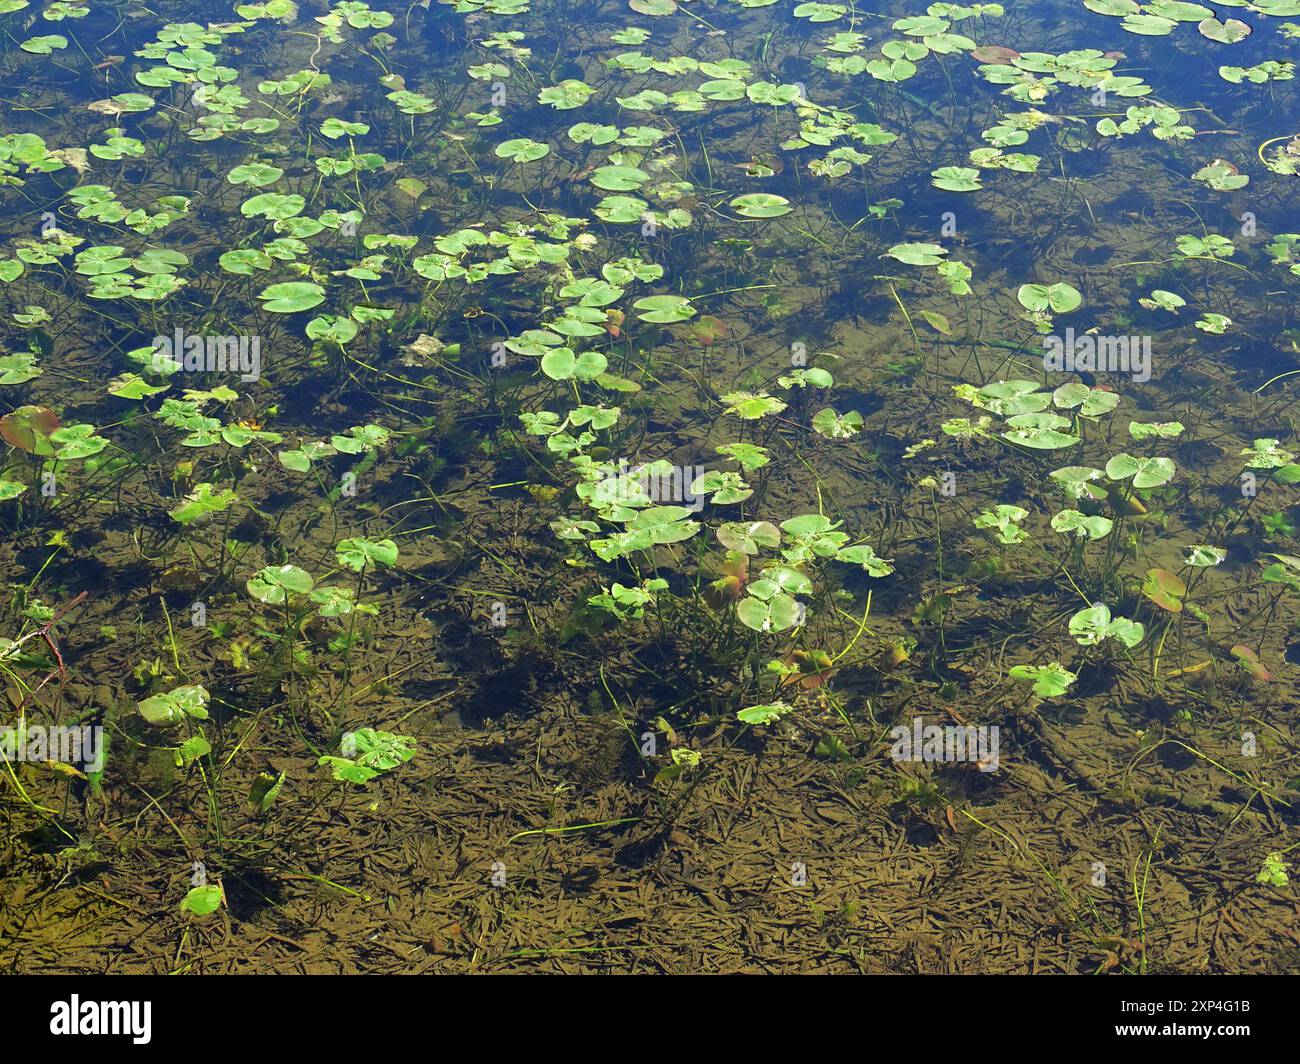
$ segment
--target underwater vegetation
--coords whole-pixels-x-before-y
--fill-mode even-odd
[[[0,963],[6,971],[239,972],[607,971],[1290,972],[1300,970],[1294,867],[1300,842],[1300,323],[1300,117],[1294,86],[1300,0],[807,3],[790,0],[463,0],[141,4],[131,0],[0,0]]]

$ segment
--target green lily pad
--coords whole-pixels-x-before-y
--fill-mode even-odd
[[[1061,282],[1057,282],[1048,285],[1038,284],[1027,284],[1020,287],[1017,293],[1017,299],[1027,310],[1039,312],[1049,310],[1053,313],[1068,313],[1078,308],[1082,300],[1081,294],[1071,285]]]
[[[292,594],[307,594],[315,584],[311,575],[299,567],[291,564],[265,567],[247,581],[246,588],[249,594],[259,601],[272,605],[284,604]]]
[[[20,48],[27,52],[39,55],[50,55],[53,51],[66,49],[69,43],[66,37],[55,34],[29,38],[21,43]]]
[[[737,197],[731,201],[731,207],[744,217],[751,218],[767,218],[778,217],[790,213],[792,209],[787,199],[778,195],[763,193],[754,193]]]
[[[263,309],[269,312],[286,314],[299,312],[312,309],[325,301],[324,289],[314,282],[296,281],[273,284],[267,287],[258,296],[263,302]]]
[[[504,142],[496,146],[494,153],[497,157],[511,160],[518,163],[525,163],[541,159],[549,153],[550,149],[548,145],[526,138],[515,138]]]
[[[979,178],[979,172],[976,168],[955,166],[946,166],[932,171],[932,183],[935,187],[949,191],[958,192],[966,192],[978,190],[983,187]]]
[[[1045,666],[1023,665],[1012,666],[1008,673],[1011,678],[1020,682],[1033,682],[1033,693],[1040,698],[1058,697],[1066,692],[1077,679],[1077,675],[1067,669],[1058,661]]]
[[[1251,34],[1253,28],[1248,24],[1237,19],[1230,18],[1221,22],[1217,18],[1209,17],[1198,23],[1198,30],[1205,38],[1224,44],[1234,44],[1243,40]]]
[[[413,738],[367,727],[345,734],[341,748],[344,756],[322,756],[317,763],[331,767],[334,780],[362,785],[412,759],[416,749],[416,742]]]
[[[393,540],[389,539],[374,541],[363,538],[353,538],[340,541],[336,547],[336,558],[341,566],[359,572],[368,565],[372,567],[389,567],[396,564],[399,554],[398,548]]]
[[[194,491],[188,494],[180,506],[170,511],[170,516],[182,525],[191,525],[215,513],[223,512],[239,499],[236,493],[229,489],[216,490],[212,483],[201,483],[196,485]]]
[[[187,719],[198,720],[208,720],[207,706],[210,696],[206,688],[200,685],[188,685],[175,688],[169,692],[154,695],[139,702],[137,706],[140,715],[149,723],[156,726],[173,726]]]
[[[597,168],[591,175],[590,180],[593,185],[605,191],[629,191],[639,187],[650,179],[650,175],[637,167],[608,165]]]
[[[0,355],[0,385],[15,385],[24,383],[40,376],[42,371],[36,364],[36,354],[31,352],[9,355]]]
[[[1134,488],[1145,489],[1157,487],[1166,483],[1173,478],[1176,472],[1175,463],[1170,459],[1163,457],[1138,458],[1124,452],[1109,459],[1104,470],[1111,480],[1123,480],[1132,478]]]
[[[182,910],[198,917],[210,915],[219,908],[223,900],[223,894],[221,886],[208,884],[194,887],[187,893],[180,906]]]
[[[695,315],[696,311],[685,297],[670,295],[658,295],[639,299],[632,305],[639,312],[638,317],[644,321],[659,323],[671,323],[687,320]]]
[[[885,254],[909,265],[928,266],[937,265],[943,261],[943,256],[947,255],[947,250],[938,244],[930,243],[901,243],[893,246]]]
[[[786,703],[778,702],[750,707],[737,712],[737,718],[747,724],[759,726],[772,723],[793,710],[793,707]]]

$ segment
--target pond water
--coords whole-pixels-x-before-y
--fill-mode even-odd
[[[0,967],[15,972],[1296,972],[1300,966],[1293,871],[1300,790],[1299,551],[1300,115],[1294,91],[1300,0],[1079,0],[988,4],[677,0],[261,3],[0,0],[0,684]]]

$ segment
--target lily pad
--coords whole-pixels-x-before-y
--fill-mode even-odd
[[[1230,18],[1221,22],[1216,18],[1210,17],[1198,23],[1198,30],[1202,36],[1214,41],[1225,44],[1234,44],[1243,40],[1251,34],[1252,30],[1250,25],[1237,19]]]
[[[55,448],[49,437],[60,427],[60,420],[53,410],[44,406],[29,405],[21,407],[0,418],[0,437],[17,449],[36,455],[54,455]]]
[[[314,282],[296,281],[274,284],[267,287],[258,296],[263,302],[263,309],[269,312],[282,314],[295,313],[311,309],[325,301],[324,289]]]
[[[1066,692],[1077,679],[1077,675],[1067,669],[1057,661],[1045,666],[1025,665],[1013,666],[1009,671],[1009,676],[1016,681],[1033,683],[1033,693],[1040,698],[1058,697]]]
[[[1022,285],[1017,292],[1017,300],[1027,309],[1033,311],[1050,311],[1059,314],[1072,312],[1080,306],[1082,299],[1081,294],[1072,286],[1063,282],[1048,284],[1030,284]]]
[[[765,218],[778,217],[790,213],[792,209],[787,199],[778,195],[763,193],[755,193],[740,196],[732,200],[731,205],[738,213],[747,218]]]
[[[672,295],[658,295],[639,299],[632,305],[639,312],[638,317],[644,321],[659,323],[672,323],[686,320],[694,316],[696,312],[686,297]]]
[[[516,138],[504,142],[496,146],[494,153],[497,157],[510,160],[519,163],[525,163],[541,159],[549,153],[550,149],[548,145],[528,138]]]
[[[291,564],[265,567],[247,581],[246,588],[249,594],[259,601],[272,605],[284,604],[291,595],[308,593],[314,585],[314,580],[311,575],[299,567]]]
[[[936,187],[944,190],[956,192],[968,192],[978,190],[983,187],[979,178],[979,172],[976,168],[955,166],[946,166],[932,171],[932,184]]]
[[[1106,464],[1105,471],[1108,477],[1113,480],[1123,480],[1132,478],[1134,488],[1145,489],[1157,487],[1166,483],[1173,478],[1176,472],[1175,463],[1170,459],[1163,457],[1137,458],[1124,452],[1110,459]]]
[[[1153,568],[1148,571],[1142,587],[1142,593],[1157,606],[1169,612],[1178,613],[1183,610],[1183,600],[1187,590],[1185,583],[1174,573],[1163,569]]]

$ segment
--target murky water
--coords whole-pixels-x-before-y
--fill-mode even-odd
[[[680,3],[131,3],[0,1],[0,437],[0,677],[4,681],[0,959],[13,971],[661,971],[1264,972],[1300,967],[1291,869],[1297,850],[1297,390],[1300,386],[1300,117],[1293,81],[1300,0],[982,4]]]

